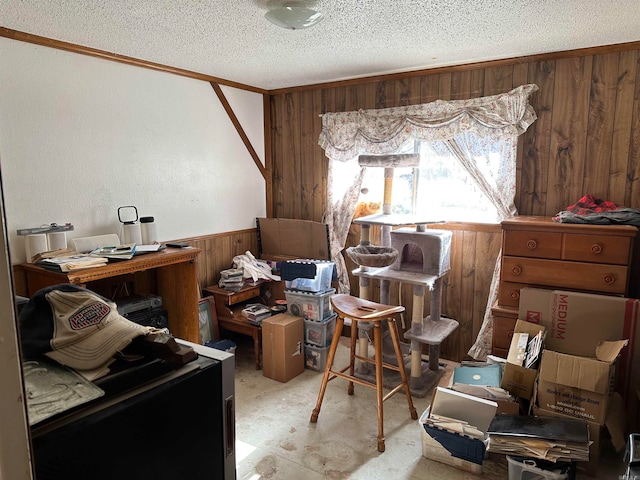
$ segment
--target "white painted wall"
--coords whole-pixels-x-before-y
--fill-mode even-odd
[[[42,224],[71,222],[75,228],[67,238],[121,232],[116,211],[119,206],[136,205],[140,216],[155,216],[159,240],[168,240],[255,227],[255,217],[266,216],[265,182],[208,82],[202,81],[21,42],[0,37],[0,164],[12,264],[24,261],[24,239],[16,234],[17,229],[35,227]],[[263,100],[260,94],[223,87],[224,92],[259,156],[264,160]]]
[[[124,205],[136,205],[140,215],[154,215],[160,241],[255,227],[255,217],[266,216],[265,183],[263,179],[210,85],[206,82],[0,38],[0,195],[0,212],[5,214],[0,245],[0,375],[3,381],[0,397],[0,424],[6,426],[0,432],[0,478],[29,478],[28,438],[18,358],[9,255],[12,263],[24,261],[24,241],[15,230],[44,224],[71,222],[75,228],[67,238],[121,232],[116,209]],[[264,165],[263,99],[260,94],[224,87],[224,93]]]
[[[5,227],[2,196],[2,188],[0,184],[0,369],[1,386],[0,394],[0,480],[8,480],[15,479],[28,480],[32,479],[30,461],[29,427],[27,422],[25,398],[23,387],[21,365],[18,348],[17,331],[13,295],[12,277],[5,232]]]

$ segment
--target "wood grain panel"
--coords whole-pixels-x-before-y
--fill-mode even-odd
[[[326,157],[318,155],[318,150],[313,142],[314,138],[316,144],[321,130],[321,120],[319,116],[321,112],[321,104],[313,91],[300,92],[301,136],[301,147],[300,152],[301,158],[305,158],[311,161],[302,162],[301,175],[301,217],[315,221],[321,221],[324,210],[322,207],[325,203],[328,166]],[[340,100],[344,109],[345,91],[341,89]]]
[[[458,349],[463,349],[465,345],[469,346],[472,339],[474,308],[474,296],[477,265],[484,260],[477,256],[478,240],[478,235],[476,232],[464,231],[462,237],[464,247],[461,283],[458,293],[459,297],[459,311],[457,319],[460,325],[458,329]],[[467,352],[458,351],[458,353],[463,355]]]
[[[471,336],[464,339],[464,344],[470,346],[473,344],[482,324],[487,305],[489,293],[488,288],[491,284],[492,279],[502,240],[502,236],[500,232],[486,233],[482,232],[477,234],[475,258],[475,274],[473,286],[473,314],[471,318],[472,327],[470,328]]]
[[[617,90],[611,151],[611,162],[609,168],[609,193],[616,198],[622,197],[619,202],[624,205],[628,205],[628,199],[626,195],[626,175],[630,152],[629,132],[631,131],[633,118],[634,94],[634,87],[636,83],[636,72],[639,59],[637,50],[620,52],[617,74]]]
[[[272,196],[271,200],[272,206],[272,212],[275,217],[284,217],[283,210],[285,201],[284,192],[283,160],[282,143],[283,145],[282,133],[284,126],[284,121],[283,102],[279,101],[275,102],[273,96],[270,99],[270,122],[271,128],[270,132],[271,142],[272,185]]]
[[[285,122],[282,134],[283,170],[283,183],[288,186],[284,190],[287,200],[283,205],[283,217],[288,218],[305,218],[302,214],[303,192],[302,177],[303,163],[299,161],[301,149],[301,134],[300,93],[297,92],[285,95]]]
[[[434,75],[430,76],[420,77],[420,99],[418,103],[429,103],[441,99],[439,88],[439,77]]]
[[[540,62],[529,65],[529,78],[528,83],[536,84],[540,89],[532,95],[530,102],[537,114],[537,120],[525,133],[519,143],[523,144],[520,181],[517,185],[516,205],[520,214],[546,215],[546,205],[549,168],[554,90],[555,80],[555,62]]]
[[[588,115],[589,95],[592,61],[592,57],[557,60],[556,65],[550,160],[553,166],[549,169],[548,192],[547,204],[559,205],[561,209],[576,202],[584,194],[583,187],[583,181],[585,169],[585,151]],[[547,210],[546,215],[556,214]]]
[[[363,94],[363,90],[355,86],[350,86],[346,88],[345,105],[345,111],[355,111],[363,108],[364,103],[362,99],[364,95]],[[321,155],[324,157],[324,154]]]
[[[612,147],[612,142],[616,101],[619,52],[594,57],[591,80],[590,97],[588,115],[587,138],[585,157],[585,167],[583,192],[601,198],[623,203],[624,192],[611,192],[617,199],[611,196],[608,189]]]
[[[391,80],[387,81],[376,82],[375,108],[377,109],[386,108],[394,105],[395,99],[395,86],[396,82]]]
[[[439,84],[440,100],[452,100],[452,73],[444,73],[439,76]]]
[[[471,71],[462,71],[460,72],[453,72],[451,75],[451,87],[450,100],[461,100],[471,98]]]
[[[484,89],[483,96],[489,96],[507,92],[516,86],[513,81],[514,70],[514,66],[510,65],[484,69]]]
[[[443,279],[442,311],[452,311],[460,303],[460,297],[459,292],[462,282],[464,263],[464,249],[463,232],[452,232],[451,253],[451,266],[450,270]]]
[[[638,68],[639,50],[636,44],[600,49],[523,58],[517,61],[480,64],[463,68],[438,69],[389,76],[274,92],[270,95],[273,163],[274,212],[300,215],[304,219],[318,220],[317,216],[324,211],[326,198],[326,180],[320,159],[327,160],[317,143],[320,128],[319,119],[307,117],[330,111],[350,111],[431,102],[438,99],[471,98],[504,92],[524,83],[535,83],[540,88],[529,99],[538,117],[520,139],[516,167],[516,207],[521,215],[553,215],[575,201],[589,188],[630,207],[640,208],[640,74]],[[459,333],[443,344],[441,350],[443,357],[458,361],[464,358],[482,322],[491,277],[500,243],[500,234],[471,223],[456,227],[449,227],[455,230],[454,249],[452,273],[445,283],[443,313],[461,322]],[[400,294],[409,308],[411,300],[411,289],[405,286]],[[350,233],[347,246],[359,243],[359,231]],[[287,95],[306,90],[314,92],[314,97]],[[352,294],[358,294],[357,278],[352,284]],[[294,141],[301,142],[297,149],[291,146]],[[475,237],[472,250],[468,244]]]
[[[405,106],[417,103],[413,96],[415,91],[419,88],[419,78],[404,78],[397,81],[397,86],[395,91],[396,97],[393,104],[401,106]]]
[[[196,261],[196,269],[198,281],[201,288],[208,286],[217,284],[220,278],[219,271],[232,267],[234,257],[249,251],[255,256],[259,258],[257,235],[256,229],[247,229],[203,236],[178,239],[175,241],[184,241],[197,248],[202,250]]]
[[[640,80],[640,60],[636,67],[636,79],[634,93],[634,97],[633,114],[630,137],[630,150],[629,161],[626,174],[628,181],[625,191],[625,205],[636,208],[640,208]]]

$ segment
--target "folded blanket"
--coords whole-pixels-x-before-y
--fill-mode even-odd
[[[553,218],[553,221],[561,223],[598,224],[602,225],[607,224],[629,225],[640,226],[640,210],[636,209],[619,206],[613,202],[595,198],[591,195],[585,195],[576,203],[567,207],[566,210],[558,212]]]

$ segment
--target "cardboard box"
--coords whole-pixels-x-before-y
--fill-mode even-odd
[[[262,260],[283,261],[301,259],[331,260],[328,228],[327,224],[305,220],[277,218],[257,218],[259,255]]]
[[[595,348],[595,357],[584,357],[560,353],[549,350],[543,352],[536,394],[536,403],[540,408],[596,423],[601,425],[605,423],[609,398],[612,391],[611,385],[614,373],[614,363],[627,340],[613,342],[603,342]]]
[[[302,318],[284,313],[273,316],[262,321],[262,332],[263,372],[264,376],[284,383],[295,377],[304,371],[304,352],[303,348],[304,326]]]
[[[640,348],[634,349],[640,322],[640,300],[612,296],[532,288],[522,288],[519,306],[519,318],[534,323],[538,323],[546,327],[545,348],[562,353],[580,356],[593,356],[596,347],[600,341],[614,341],[622,339],[629,339],[629,348],[623,350],[618,366],[618,390],[626,399],[630,397],[629,393],[638,387],[632,380],[634,356],[637,364],[640,360]]]
[[[503,374],[501,383],[501,387],[516,396],[527,400],[531,399],[534,390],[535,382],[538,371],[534,368],[525,368],[524,366],[507,362]],[[543,325],[528,322],[517,319],[513,339],[507,359],[516,357],[515,350],[519,349],[518,342],[518,333],[527,333],[532,338],[540,332],[546,330]]]

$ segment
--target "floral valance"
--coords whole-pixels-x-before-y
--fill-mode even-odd
[[[480,137],[488,137],[498,140],[522,134],[537,117],[535,111],[528,101],[530,94],[539,89],[535,84],[529,84],[518,87],[507,93],[472,99],[447,101],[439,100],[426,104],[379,109],[336,113],[327,113],[322,116],[323,128],[319,138],[319,144],[325,151],[326,157],[340,161],[348,161],[361,153],[376,154],[385,154],[395,152],[408,141],[414,139],[431,141],[452,139],[463,132],[470,131]]]

